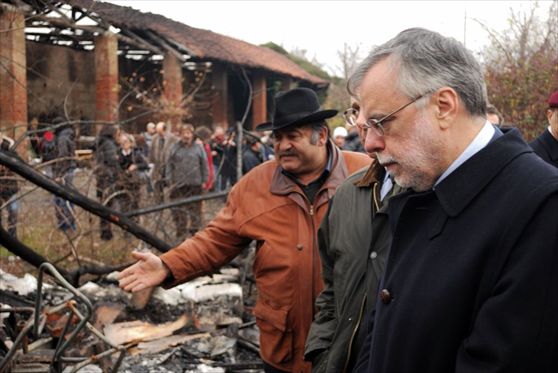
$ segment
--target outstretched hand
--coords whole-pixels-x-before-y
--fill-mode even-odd
[[[169,270],[163,263],[159,257],[149,252],[142,253],[142,252],[133,251],[132,256],[138,261],[118,274],[119,286],[127,291],[135,292],[161,284],[169,274]]]

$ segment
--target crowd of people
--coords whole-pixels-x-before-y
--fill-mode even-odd
[[[123,211],[139,209],[140,193],[144,184],[146,194],[152,194],[156,204],[184,199],[211,191],[220,191],[230,187],[236,183],[236,146],[232,136],[225,137],[225,133],[221,127],[216,127],[213,132],[206,126],[195,127],[189,123],[182,124],[171,131],[166,122],[148,122],[145,132],[135,135],[125,133],[116,126],[105,126],[97,139],[95,152],[96,156],[97,196],[103,203]],[[193,235],[201,228],[202,218],[202,203],[198,201],[171,209],[171,214],[175,225],[176,239],[180,240]],[[251,168],[271,158],[262,156],[255,160],[246,152],[253,147],[253,140],[246,141],[243,159],[244,164],[243,173],[247,172]],[[109,222],[101,221],[101,238],[105,240],[113,239]],[[258,144],[261,140],[256,136]]]
[[[128,133],[116,125],[103,126],[91,146],[94,154],[93,172],[95,176],[97,199],[105,205],[122,212],[137,210],[140,206],[139,202],[150,196],[156,204],[178,200],[212,191],[223,191],[237,183],[237,150],[235,133],[217,126],[212,130],[205,126],[180,125],[172,131],[166,122],[148,122],[143,133]],[[69,188],[74,188],[74,176],[78,165],[75,154],[77,141],[74,127],[62,117],[55,117],[42,124],[35,117],[30,127],[30,145],[39,162],[39,169],[48,177]],[[195,234],[201,227],[201,202],[194,202],[171,210],[177,240]],[[273,158],[273,151],[256,133],[246,132],[242,153],[242,174],[259,164]],[[16,194],[19,189],[15,175],[3,166],[1,171],[2,183],[0,190],[3,202],[8,203],[3,210],[8,211],[9,231],[15,236],[19,206]],[[73,204],[62,198],[55,196],[52,201],[58,230],[70,235],[77,231],[77,221]],[[111,240],[113,236],[110,222],[100,219],[100,239]],[[2,136],[2,149],[10,150],[14,140]]]
[[[330,131],[327,121],[338,111],[321,109],[316,92],[303,87],[276,94],[272,119],[243,134],[241,179],[237,174],[237,135],[218,126],[213,129],[184,123],[173,132],[165,122],[148,123],[145,132],[134,136],[114,126],[104,126],[96,141],[95,152],[98,200],[126,211],[137,209],[142,184],[157,203],[182,199],[209,191],[231,189],[224,207],[204,228],[201,221],[201,203],[196,202],[171,210],[180,244],[160,257],[148,252],[133,252],[136,263],[119,273],[120,287],[133,292],[160,285],[168,288],[216,270],[240,254],[254,240],[257,246],[253,270],[259,293],[254,313],[260,332],[260,352],[266,372],[558,372],[558,272],[554,269],[558,251],[558,90],[548,97],[548,128],[528,145],[517,129],[503,125],[502,113],[488,103],[482,69],[474,57],[461,43],[430,30],[408,29],[371,51],[350,77],[347,87],[352,106],[343,113],[347,125]],[[73,129],[57,118],[51,140],[47,134],[37,146],[44,154],[44,161],[58,160],[47,171],[53,179],[72,188],[75,167]],[[8,230],[16,235],[17,202],[9,199],[18,192],[16,182],[1,184],[2,203],[8,203]],[[65,231],[76,230],[72,204],[55,198],[58,227]],[[101,221],[101,239],[112,239],[109,222]],[[51,160],[45,155],[49,141],[56,144]],[[10,149],[10,139],[2,137],[2,149]],[[0,167],[0,176],[9,176],[9,171]]]

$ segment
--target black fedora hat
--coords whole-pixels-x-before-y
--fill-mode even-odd
[[[272,121],[264,122],[256,127],[257,131],[276,130],[290,126],[306,124],[312,123],[332,117],[337,114],[337,110],[320,110],[320,106],[318,98],[316,94],[313,90],[306,88],[296,88],[291,90],[277,93],[275,97],[275,109],[273,115]]]

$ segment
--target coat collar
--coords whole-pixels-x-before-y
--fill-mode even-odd
[[[348,170],[345,164],[342,153],[338,148],[332,145],[331,141],[328,141],[328,148],[331,155],[331,164],[332,164],[329,176],[319,190],[328,189],[328,198],[334,194],[336,188],[348,175]],[[287,195],[293,192],[303,193],[300,188],[296,183],[285,175],[278,163],[273,175],[270,187],[270,193],[278,195]]]
[[[371,164],[368,168],[365,174],[359,179],[354,182],[354,185],[361,188],[371,187],[373,184],[378,182],[384,178],[385,170],[376,160],[373,160]]]
[[[532,150],[522,138],[518,130],[516,128],[505,131],[504,135],[492,141],[483,149],[477,153],[457,169],[438,185],[434,191],[442,207],[449,216],[456,216],[490,183],[504,167],[514,159],[523,154],[532,152]]]

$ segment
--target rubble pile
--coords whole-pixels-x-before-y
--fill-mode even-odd
[[[262,367],[258,352],[258,333],[252,314],[245,309],[240,272],[237,268],[224,268],[212,276],[203,277],[167,290],[159,288],[147,296],[146,305],[138,304],[132,295],[121,290],[117,284],[114,273],[96,282],[88,282],[77,289],[67,286],[43,284],[41,289],[42,305],[36,305],[38,280],[28,273],[21,279],[0,270],[0,335],[1,339],[0,358],[4,366],[0,368],[0,372],[50,372],[107,372],[260,372]],[[40,314],[40,336],[33,335],[35,314]],[[91,316],[87,319],[88,301],[91,305]],[[73,333],[83,320],[85,326]]]

